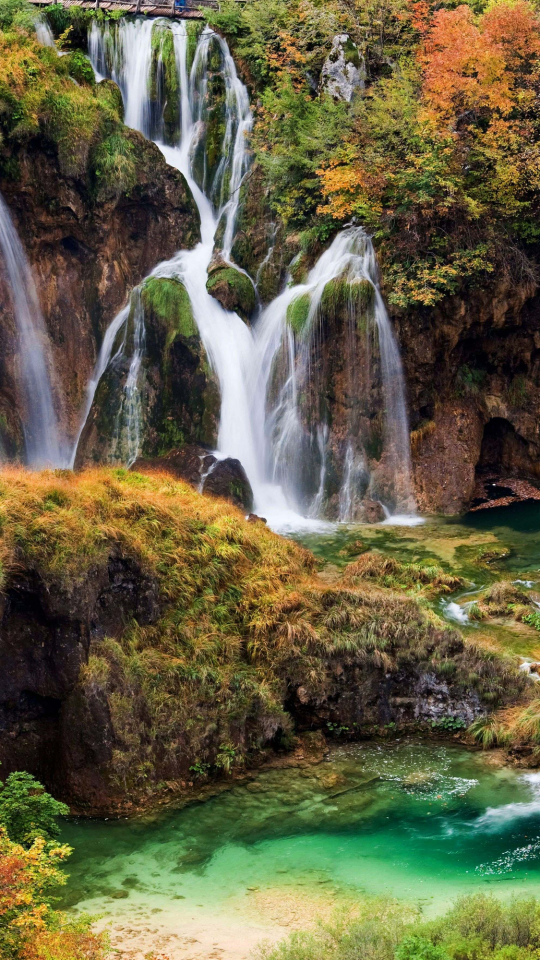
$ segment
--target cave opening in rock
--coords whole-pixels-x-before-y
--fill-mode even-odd
[[[519,500],[540,499],[540,494],[536,486],[540,480],[540,461],[536,448],[525,440],[516,430],[512,423],[505,418],[494,417],[485,424],[479,458],[476,468],[475,495],[471,504],[472,510],[487,505],[505,505]],[[537,481],[535,486],[531,485],[530,480]]]
[[[514,427],[507,419],[496,417],[487,422],[484,428],[480,456],[476,470],[477,476],[485,477],[489,476],[534,477],[536,473],[534,459],[531,455],[527,441],[517,433]]]

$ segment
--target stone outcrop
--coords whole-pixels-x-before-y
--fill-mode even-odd
[[[249,512],[253,509],[253,495],[250,483],[243,467],[239,460],[234,458],[226,458],[216,462],[208,471],[201,490],[205,494],[223,498],[229,500],[238,507]]]
[[[124,391],[133,354],[133,326],[137,310],[144,329],[144,348],[138,380],[140,449],[144,457],[160,456],[185,444],[216,445],[220,406],[220,395],[218,382],[210,367],[192,312],[189,297],[182,283],[175,279],[150,277],[132,297],[130,316],[127,322],[127,333],[119,331],[118,341],[127,341],[124,349],[119,351],[100,381],[89,416],[78,446],[76,467],[96,462],[130,462],[128,451],[129,424],[122,406],[125,401]]]
[[[365,63],[356,45],[347,34],[341,34],[334,37],[331,51],[323,66],[321,77],[321,85],[333,98],[350,102],[355,94],[364,87],[366,74]]]
[[[137,459],[131,469],[143,473],[167,472],[178,479],[184,480],[206,495],[218,497],[229,501],[241,509],[250,512],[253,506],[253,492],[245,471],[239,460],[232,458],[218,459],[203,447],[193,444],[176,449],[161,457]]]
[[[160,612],[157,584],[146,576],[136,558],[123,555],[121,547],[112,548],[106,564],[95,565],[84,578],[66,584],[27,567],[10,578],[0,598],[0,660],[9,666],[0,679],[0,760],[4,768],[32,770],[47,783],[53,783],[67,795],[87,796],[88,804],[96,803],[104,788],[101,770],[111,758],[114,741],[107,700],[91,684],[86,688],[79,684],[81,668],[87,663],[92,640],[105,636],[118,637],[133,616],[142,624],[155,622]]]
[[[394,319],[401,348],[407,382],[416,495],[420,511],[455,514],[465,511],[475,498],[475,486],[483,477],[498,476],[540,482],[540,299],[531,281],[518,284],[503,278],[487,288],[447,299],[435,308],[424,308],[397,314]]]
[[[2,170],[17,171],[12,178],[0,174],[0,187],[31,264],[52,347],[60,392],[65,398],[64,421],[68,434],[75,434],[86,389],[105,330],[125,302],[130,291],[160,261],[172,255],[180,247],[190,248],[199,238],[199,220],[194,201],[182,175],[167,165],[159,149],[135,131],[125,129],[136,159],[136,184],[127,193],[101,192],[87,174],[65,173],[54,145],[43,137],[35,137],[24,143],[3,162]],[[0,344],[2,348],[0,411],[6,418],[7,434],[17,439],[22,434],[19,419],[11,401],[14,363],[14,333],[7,291],[0,285]]]

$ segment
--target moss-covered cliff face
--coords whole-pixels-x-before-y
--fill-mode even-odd
[[[467,646],[460,636],[415,602],[384,587],[384,562],[354,562],[332,586],[319,577],[311,554],[268,530],[263,523],[250,523],[229,503],[200,495],[163,474],[153,477],[103,469],[80,474],[5,472],[0,478],[1,529],[0,655],[11,668],[0,676],[0,757],[4,773],[23,768],[39,775],[50,787],[88,813],[119,810],[182,790],[182,781],[218,776],[262,758],[265,750],[288,747],[295,729],[348,728],[351,737],[366,736],[391,723],[420,730],[447,717],[466,723],[496,707],[526,696],[529,684],[523,674],[495,655]],[[445,584],[444,571],[413,566],[397,575],[420,591],[431,578]]]
[[[186,444],[202,444],[213,448],[216,444],[220,405],[219,386],[210,366],[195,323],[189,297],[182,283],[175,279],[151,277],[132,295],[128,319],[118,333],[111,355],[112,361],[100,380],[86,425],[81,435],[77,453],[77,466],[94,463],[130,463],[130,454],[155,457]],[[130,423],[125,390],[132,361],[137,322],[142,340],[141,368],[137,378],[137,423]],[[138,441],[131,452],[129,431],[137,430]]]
[[[167,165],[156,146],[123,125],[121,92],[110,80],[95,84],[88,62],[78,50],[60,58],[53,49],[38,45],[31,34],[8,27],[0,32],[3,66],[0,76],[0,127],[3,139],[0,148],[0,186],[31,265],[50,340],[64,404],[64,425],[69,435],[75,432],[86,388],[105,331],[130,292],[160,260],[172,255],[176,249],[193,245],[199,238],[198,214],[190,192],[181,174]],[[16,406],[12,404],[16,346],[7,293],[2,288],[2,376],[0,384],[0,413],[5,410],[4,445],[19,453],[21,429]]]
[[[200,99],[196,104],[197,117],[199,124],[199,135],[194,148],[192,165],[194,178],[203,191],[212,201],[217,210],[228,196],[227,174],[222,163],[226,126],[226,90],[223,72],[223,54],[216,38],[211,38],[203,46],[193,66],[193,70],[201,72],[206,67],[206,84],[199,95]],[[234,142],[234,131],[233,138],[225,144],[227,149],[231,150]]]

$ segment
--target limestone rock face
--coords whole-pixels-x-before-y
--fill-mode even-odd
[[[364,61],[356,45],[347,34],[341,34],[334,38],[331,51],[323,67],[321,77],[321,86],[336,99],[350,102],[357,91],[363,88],[365,83],[365,66]]]
[[[88,382],[105,331],[133,289],[159,261],[171,256],[180,247],[190,248],[199,239],[199,219],[193,199],[182,174],[167,165],[158,148],[135,131],[125,129],[125,136],[130,140],[136,160],[137,182],[128,193],[100,192],[87,173],[65,173],[54,147],[46,138],[36,137],[21,145],[2,169],[16,169],[16,179],[0,175],[0,187],[31,265],[50,340],[61,394],[65,397],[64,426],[71,437],[76,432]],[[15,349],[8,291],[0,288],[0,343],[2,347],[2,375],[0,383],[0,413],[11,405]],[[8,440],[15,448],[20,440],[20,425],[9,423]]]
[[[503,276],[488,288],[449,298],[434,308],[420,308],[397,314],[393,318],[402,353],[409,402],[413,464],[417,501],[421,512],[459,514],[469,507],[475,495],[475,485],[485,477],[517,478],[540,484],[540,299],[534,285],[529,282],[518,284]]]

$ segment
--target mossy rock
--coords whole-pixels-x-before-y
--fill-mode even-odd
[[[151,312],[157,319],[163,323],[167,330],[166,344],[168,349],[177,335],[187,338],[199,336],[193,313],[189,296],[183,284],[176,279],[151,277],[143,285],[142,296],[145,312]]]
[[[187,71],[189,76],[193,63],[198,43],[205,25],[202,21],[186,21],[187,41]]]
[[[296,285],[301,284],[306,282],[308,274],[308,268],[306,253],[302,252],[296,256],[290,265],[289,270],[292,280]]]
[[[293,332],[298,336],[302,334],[305,328],[308,319],[311,303],[311,297],[307,292],[296,297],[288,306],[286,314],[286,319]]]
[[[162,135],[166,143],[175,144],[178,136],[180,111],[180,85],[177,67],[173,33],[168,24],[158,20],[153,27],[151,42],[152,50],[150,72],[149,95],[153,110],[153,135],[157,138]]]
[[[368,280],[356,280],[352,282],[341,277],[326,283],[321,300],[321,310],[323,315],[332,319],[341,314],[344,309],[354,311],[359,319],[373,305],[375,294],[373,286]]]
[[[150,277],[143,285],[142,298],[145,314],[147,364],[151,398],[147,430],[143,445],[144,456],[160,456],[187,443],[204,443],[212,446],[216,443],[220,406],[220,395],[217,381],[210,367],[194,318],[189,296],[183,284],[175,278]]]
[[[92,66],[86,55],[81,50],[75,50],[64,57],[64,63],[70,76],[80,84],[85,84],[92,87],[96,86],[95,74]]]
[[[97,98],[108,107],[115,112],[120,120],[124,121],[124,105],[121,90],[113,80],[105,79],[96,84],[95,91]]]
[[[209,293],[219,301],[224,309],[238,313],[247,323],[256,306],[256,295],[252,282],[245,274],[233,267],[223,265],[211,270],[206,286]]]
[[[220,208],[228,195],[228,174],[226,170],[219,170],[226,127],[226,88],[223,76],[223,56],[217,41],[211,39],[207,62],[206,91],[201,117],[204,125],[204,135],[200,136],[194,154],[192,163],[193,175],[196,182],[212,200],[215,209]]]

